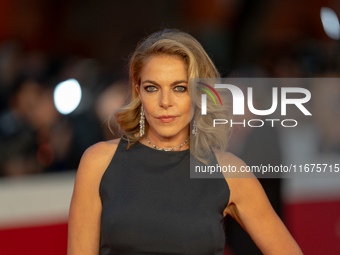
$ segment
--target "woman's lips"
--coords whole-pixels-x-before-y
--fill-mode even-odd
[[[162,115],[164,116],[160,116],[156,118],[158,119],[162,122],[165,123],[169,123],[175,120],[176,116],[166,115]]]

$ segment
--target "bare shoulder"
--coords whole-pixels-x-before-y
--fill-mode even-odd
[[[215,154],[219,164],[222,165],[232,165],[239,166],[246,165],[244,161],[238,157],[233,154],[229,152],[223,152],[219,150],[215,149],[213,150]]]
[[[257,191],[261,193],[262,186],[261,185],[253,173],[245,171],[247,166],[245,162],[241,159],[233,154],[229,152],[222,152],[218,150],[214,150],[217,159],[220,166],[226,166],[227,171],[223,173],[225,179],[228,184],[230,191],[230,195],[229,204],[237,204],[244,200],[244,196],[245,196],[250,192],[255,192]]]
[[[226,166],[228,170],[228,171],[223,172],[225,178],[256,178],[253,174],[246,171],[246,164],[243,160],[236,156],[232,153],[228,152],[222,152],[218,150],[214,149],[214,152],[217,160],[220,166]]]
[[[112,156],[115,152],[118,146],[120,139],[116,139],[112,140],[99,142],[91,146],[84,152],[83,157],[87,158],[88,160],[101,161],[106,158]]]
[[[113,139],[115,140],[105,141],[99,142],[89,147],[84,153],[81,159],[78,170],[77,175],[85,175],[91,178],[100,178],[108,166],[117,149],[120,139]]]

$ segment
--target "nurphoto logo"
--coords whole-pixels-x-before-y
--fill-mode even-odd
[[[206,87],[207,88],[196,87],[207,93],[205,94],[201,94],[201,115],[207,115],[207,95],[208,94],[213,100],[215,105],[217,105],[216,101],[212,93],[207,89],[209,89],[216,95],[222,107],[222,101],[219,95],[215,89],[228,89],[231,93],[233,104],[233,115],[245,115],[245,96],[242,90],[238,86],[230,84],[214,84],[214,87],[202,82],[197,82],[197,83]],[[287,105],[294,105],[306,116],[310,116],[312,115],[308,109],[303,105],[311,100],[311,93],[308,89],[299,87],[281,87],[280,108],[280,116],[287,116]],[[247,106],[249,111],[253,114],[259,116],[267,116],[272,114],[277,110],[279,102],[278,87],[271,87],[271,94],[272,96],[271,101],[272,103],[270,109],[256,109],[253,100],[253,87],[247,87]],[[297,119],[283,119],[269,118],[267,119],[251,119],[247,121],[248,126],[253,127],[262,127],[266,121],[271,123],[273,128],[276,122],[280,122],[283,127],[294,127],[298,125]],[[236,124],[246,126],[246,122],[245,118],[242,122],[236,122],[231,119],[213,119],[213,128],[217,125],[223,125],[228,123],[232,126]],[[303,96],[300,98],[289,98],[289,93],[293,93]]]

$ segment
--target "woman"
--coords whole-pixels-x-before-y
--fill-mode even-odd
[[[190,155],[194,156],[195,164],[217,163],[223,165],[245,166],[244,162],[232,154],[223,151],[226,145],[219,136],[227,136],[227,132],[206,132],[205,121],[213,116],[209,114],[203,118],[199,113],[199,103],[189,101],[189,79],[193,77],[210,78],[220,77],[217,70],[199,43],[190,35],[174,30],[164,30],[148,37],[138,46],[130,61],[130,79],[132,91],[132,102],[115,114],[125,138],[94,144],[83,154],[78,170],[70,209],[69,222],[68,255],[127,254],[223,254],[225,239],[223,227],[223,217],[229,214],[239,222],[246,230],[264,254],[302,254],[298,246],[271,206],[261,186],[256,178],[243,178],[195,179],[189,177],[189,163]],[[192,122],[195,138],[189,144],[190,122]],[[217,141],[211,144],[215,147],[213,154],[208,142]],[[194,146],[200,137],[202,146]],[[190,113],[190,106],[195,110]],[[212,112],[218,116],[219,112]]]

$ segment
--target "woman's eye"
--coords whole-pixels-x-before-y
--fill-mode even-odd
[[[188,89],[184,86],[176,86],[175,89],[175,91],[180,92],[184,92]]]
[[[154,86],[146,86],[145,89],[147,92],[153,92],[157,91],[157,88]]]

